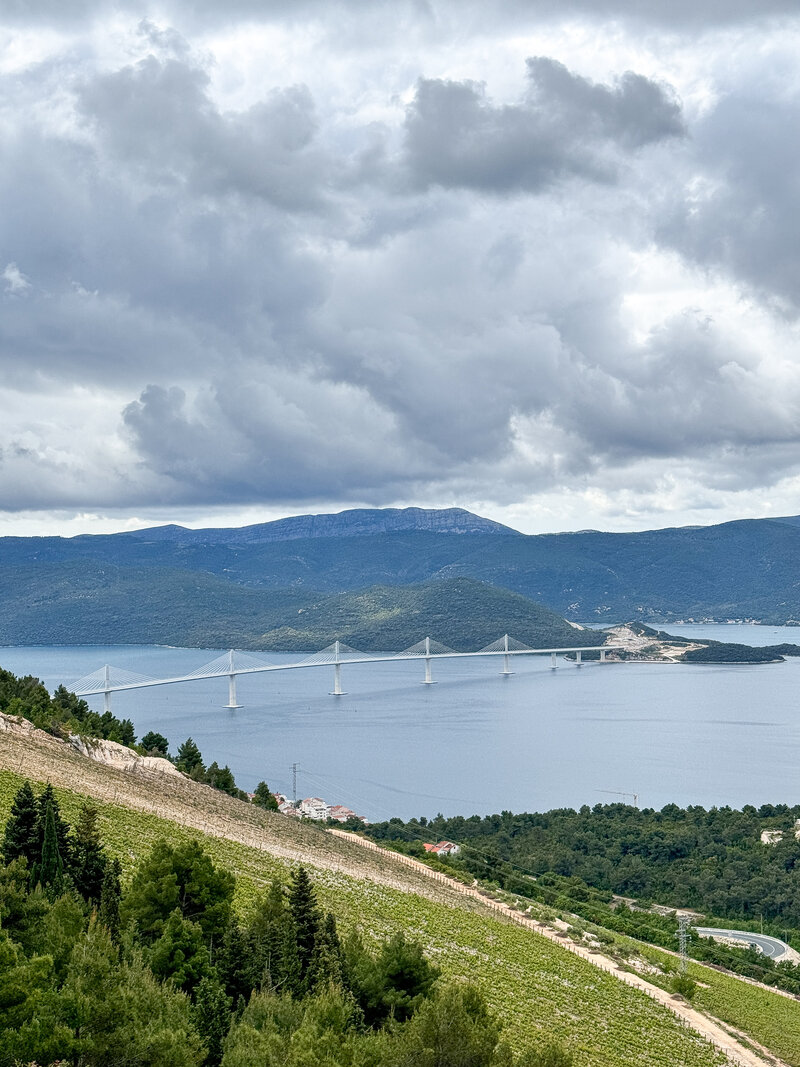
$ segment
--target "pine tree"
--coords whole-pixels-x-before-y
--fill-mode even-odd
[[[205,768],[200,750],[192,738],[188,737],[179,747],[176,760],[176,765],[178,769],[189,775],[196,770],[204,771]]]
[[[90,802],[84,802],[81,807],[78,822],[76,826],[70,865],[70,873],[78,891],[86,900],[96,903],[100,900],[105,875],[106,859],[97,827],[98,809]]]
[[[45,809],[44,826],[41,855],[41,859],[35,870],[35,880],[45,888],[51,888],[56,892],[60,889],[63,879],[64,867],[63,860],[59,846],[57,827],[53,800],[48,798]]]
[[[234,776],[228,765],[222,768],[214,761],[207,770],[205,779],[207,783],[217,790],[224,792],[232,796],[238,796],[240,792],[235,782]]]
[[[163,735],[154,731],[150,731],[141,739],[141,745],[147,754],[168,758],[168,751],[169,743],[167,738]]]
[[[278,803],[265,781],[260,781],[256,787],[253,798],[253,804],[257,805],[267,810],[278,811]]]
[[[162,933],[149,952],[149,965],[154,974],[163,981],[170,979],[175,987],[187,992],[193,990],[203,978],[208,976],[210,968],[210,957],[203,938],[203,932],[199,924],[185,919],[177,907],[168,917]]]
[[[23,857],[27,860],[29,868],[40,860],[39,809],[30,783],[26,780],[12,801],[9,819],[6,824],[2,847],[3,860],[6,865],[18,858]]]
[[[131,720],[126,718],[120,721],[116,729],[117,738],[120,743],[128,747],[133,747],[136,743],[136,737],[133,724]]]
[[[121,928],[120,913],[121,885],[120,879],[121,865],[118,859],[114,858],[106,862],[100,898],[98,921],[108,930],[114,943],[119,942]]]

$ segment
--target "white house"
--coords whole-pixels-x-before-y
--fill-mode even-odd
[[[316,820],[325,820],[328,816],[328,806],[325,801],[320,798],[310,797],[300,801],[298,808],[301,815]]]

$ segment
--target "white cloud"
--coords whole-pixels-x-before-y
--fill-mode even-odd
[[[622,528],[789,510],[800,466],[796,244],[798,82],[792,62],[800,27],[793,5],[697,4],[582,2],[528,7],[510,3],[298,3],[168,4],[155,14],[149,3],[52,5],[42,2],[9,8],[10,42],[0,59],[4,161],[0,169],[2,275],[0,343],[5,418],[0,433],[0,499],[19,515],[71,512],[92,529],[125,516],[252,516],[373,504],[469,504],[527,530],[600,525]]]
[[[21,272],[16,263],[11,263],[7,264],[1,276],[5,283],[5,291],[13,295],[19,295],[31,288],[31,281]]]

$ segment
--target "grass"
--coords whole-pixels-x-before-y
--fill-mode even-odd
[[[645,995],[531,932],[470,907],[441,902],[326,867],[309,865],[323,906],[334,912],[344,932],[356,925],[366,937],[376,939],[399,929],[420,940],[446,975],[475,982],[504,1023],[509,1039],[517,1048],[549,1038],[561,1039],[574,1051],[576,1067],[709,1067],[726,1062],[723,1054]],[[109,852],[119,857],[127,874],[160,836],[176,841],[198,838],[216,861],[237,875],[237,907],[246,910],[259,890],[275,875],[286,878],[291,864],[257,848],[197,832],[155,815],[107,802],[98,802],[100,827]],[[23,778],[5,770],[0,773],[0,819],[6,819],[11,800]],[[74,822],[82,795],[56,788],[65,818]],[[328,864],[336,841],[319,831]]]
[[[705,1012],[745,1033],[794,1067],[800,1067],[800,1002],[751,984],[696,962],[689,962],[687,973],[699,983],[693,1003]],[[674,957],[656,948],[631,941],[643,958],[660,967],[675,968],[676,961]],[[652,980],[667,989],[670,978],[662,979],[655,975]]]

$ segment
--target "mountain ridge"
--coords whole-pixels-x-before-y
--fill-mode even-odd
[[[161,540],[128,533],[72,538],[0,538],[0,582],[13,591],[22,574],[32,567],[43,567],[38,593],[45,595],[47,577],[57,582],[57,566],[81,584],[104,567],[149,568],[157,584],[159,571],[183,571],[213,576],[234,586],[279,591],[303,591],[316,596],[380,586],[406,586],[464,576],[522,595],[577,622],[610,623],[633,619],[658,622],[751,620],[778,625],[800,620],[800,518],[744,519],[706,527],[675,527],[637,533],[582,532],[534,535],[497,532],[478,517],[473,517],[483,533],[466,534],[446,532],[452,510],[446,509],[444,522],[430,529],[437,515],[419,508],[402,514],[390,509],[389,521],[417,522],[422,514],[429,528],[381,529],[388,519],[380,512],[370,513],[377,532],[337,534],[262,541],[236,540],[237,532],[224,531],[224,542],[209,541],[209,532],[193,532],[188,541],[173,529]],[[280,527],[278,531],[299,532],[300,527]]]
[[[410,508],[350,509],[337,513],[291,516],[268,522],[232,528],[206,528],[195,530],[173,524],[136,531],[126,531],[122,536],[142,540],[166,540],[196,544],[268,543],[277,541],[348,536],[352,537],[413,530],[461,535],[490,533],[508,536],[523,536],[518,531],[460,508],[435,509]]]

